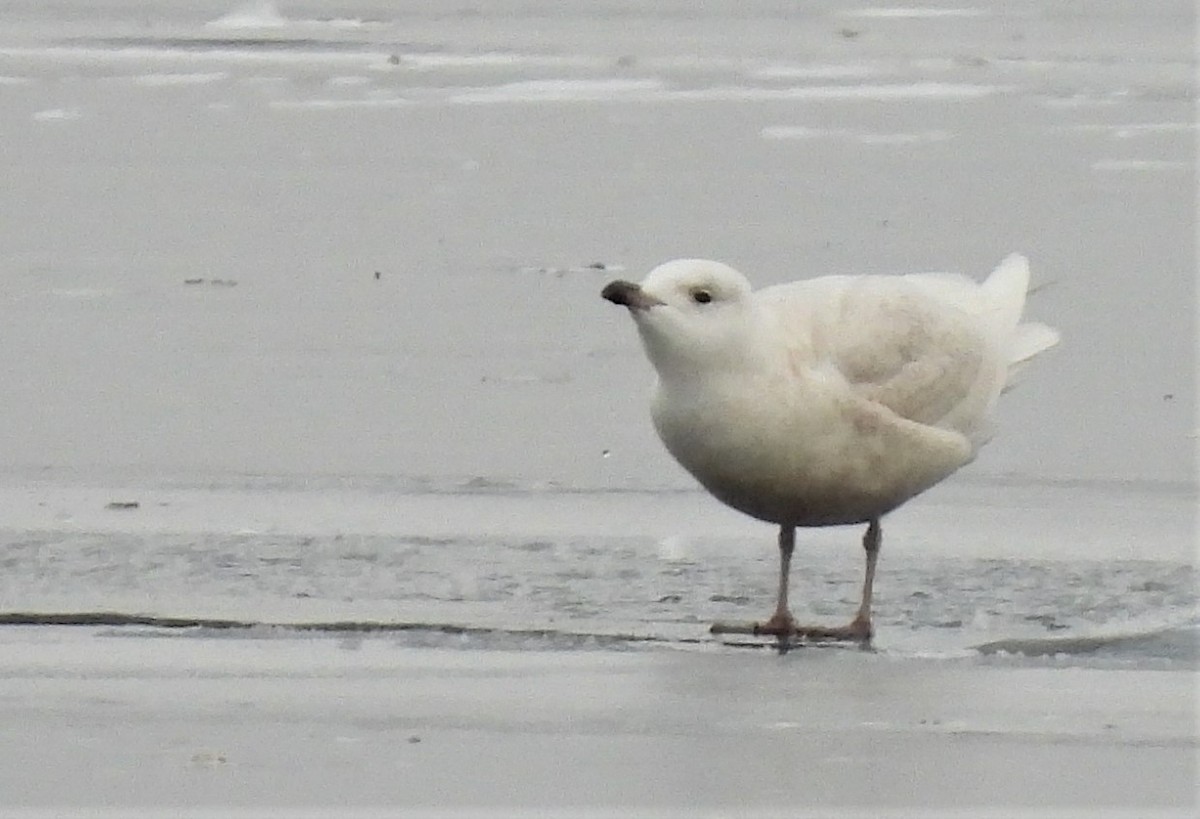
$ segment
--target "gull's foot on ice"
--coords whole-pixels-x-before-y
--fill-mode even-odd
[[[775,636],[783,639],[787,639],[797,635],[800,629],[790,612],[777,612],[764,623],[754,623],[753,628],[753,634],[763,636]]]
[[[762,636],[772,636],[802,642],[854,642],[868,648],[874,632],[869,620],[857,618],[847,626],[837,627],[798,624],[790,614],[782,615],[777,613],[764,623],[755,623],[754,634]]]

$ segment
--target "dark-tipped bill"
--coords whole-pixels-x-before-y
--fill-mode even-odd
[[[622,280],[614,280],[604,287],[601,294],[603,298],[615,304],[621,305],[633,310],[644,310],[663,303],[658,299],[646,293],[638,284]]]

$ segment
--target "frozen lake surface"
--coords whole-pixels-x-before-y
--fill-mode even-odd
[[[1194,65],[1191,2],[1104,3],[1105,13],[1029,2],[994,10],[949,3],[846,9],[840,4],[721,3],[589,4],[493,3],[450,11],[440,1],[383,7],[366,3],[258,4],[238,11],[210,2],[45,4],[0,2],[0,128],[5,176],[0,318],[5,322],[2,462],[18,475],[131,472],[144,475],[449,476],[617,489],[691,486],[661,449],[645,417],[649,369],[624,318],[597,297],[613,277],[638,278],[661,260],[686,255],[721,259],[760,285],[826,273],[955,270],[981,277],[1011,250],[1028,254],[1038,285],[1028,315],[1061,329],[1064,341],[1001,406],[999,434],[970,472],[1042,479],[1194,482],[1195,416]]]
[[[1189,2],[1017,3],[547,2],[44,2],[0,0],[0,420],[0,723],[18,732],[0,747],[0,807],[323,806],[831,809],[1108,807],[1186,812],[1194,807],[1197,643],[1196,506],[1195,6]],[[954,270],[981,276],[1012,250],[1029,255],[1038,286],[1027,311],[1065,338],[1001,403],[997,435],[972,466],[887,518],[876,594],[877,652],[744,652],[717,644],[708,623],[764,617],[772,599],[776,558],[772,530],[720,507],[674,465],[654,436],[646,407],[650,373],[625,318],[598,298],[602,285],[680,255],[720,258],[760,285],[826,273]],[[792,578],[799,617],[841,624],[855,607],[863,565],[857,530],[801,531]],[[478,774],[469,782],[449,774],[467,760]]]
[[[639,814],[793,816],[970,814],[984,805],[1018,815],[1187,816],[1195,792],[1194,679],[1179,672],[1001,665],[981,668],[955,661],[913,661],[849,651],[792,652],[786,659],[739,652],[459,650],[327,637],[234,639],[214,633],[130,638],[43,629],[1,631],[0,690],[7,741],[0,745],[0,815],[30,816],[158,815],[207,816],[384,816],[397,805],[421,815],[513,815],[533,811],[585,816]],[[11,811],[12,806],[48,806],[53,810]]]
[[[252,481],[239,487],[27,487],[0,492],[0,510],[10,526],[0,531],[0,610],[28,614],[11,622],[56,622],[73,613],[102,612],[128,616],[233,620],[248,624],[322,624],[366,632],[379,623],[399,642],[476,647],[525,645],[550,649],[593,643],[619,647],[627,640],[708,644],[707,626],[713,621],[763,619],[773,599],[776,559],[772,530],[719,507],[702,492],[571,492],[482,486],[407,489],[391,486],[294,489]],[[1086,652],[1125,667],[1197,667],[1197,582],[1190,535],[1195,505],[1189,492],[1156,487],[963,484],[899,512],[888,523],[889,547],[882,561],[876,616],[879,649],[905,656],[964,657],[978,644],[1001,640],[1137,634],[1140,639]],[[838,623],[851,617],[860,593],[862,562],[858,527],[803,531],[794,572],[794,604],[801,619]],[[112,504],[138,503],[137,509],[109,509]]]

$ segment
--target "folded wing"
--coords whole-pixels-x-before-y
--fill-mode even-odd
[[[1002,385],[1004,369],[997,344],[965,312],[931,298],[904,280],[872,277],[855,281],[843,295],[834,325],[827,328],[828,358],[855,394],[908,420],[955,431],[973,439],[985,423],[988,408]]]
[[[1042,324],[1019,324],[1030,277],[1025,258],[1015,255],[1004,260],[983,284],[955,274],[917,274],[905,276],[869,276],[840,279],[836,293],[823,293],[822,304],[810,314],[818,321],[812,337],[814,360],[830,365],[845,380],[851,393],[908,421],[961,433],[977,447],[990,435],[988,417],[993,404],[1023,364],[1058,341],[1058,333]]]

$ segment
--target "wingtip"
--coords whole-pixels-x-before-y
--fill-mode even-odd
[[[995,313],[997,322],[1002,326],[1015,327],[1020,320],[1031,277],[1028,259],[1022,253],[1011,253],[1002,260],[984,282],[982,288]]]
[[[992,276],[1002,272],[1010,276],[1014,274],[1021,273],[1028,276],[1030,272],[1029,261],[1027,256],[1020,252],[1012,252],[1003,258],[993,271]]]

